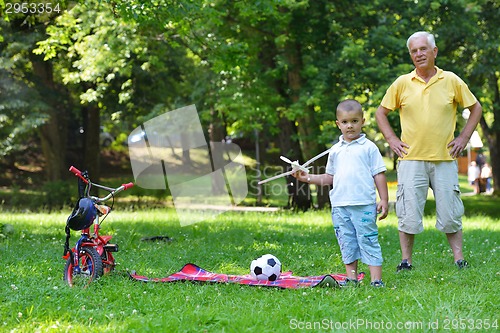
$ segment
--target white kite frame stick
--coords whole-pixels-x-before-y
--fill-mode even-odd
[[[330,152],[331,148],[330,148],[325,151],[317,155],[304,163],[304,164],[296,166],[293,170],[280,174],[264,180],[258,182],[259,185],[263,184],[270,181],[281,178],[296,172],[296,171],[300,170],[305,171],[303,170],[307,170],[307,166]],[[288,163],[292,165],[292,169],[294,167],[294,163],[292,162],[293,163]],[[285,161],[282,157],[281,159]],[[297,163],[298,165],[298,161],[296,161]]]

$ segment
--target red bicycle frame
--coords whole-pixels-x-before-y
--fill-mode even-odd
[[[112,188],[91,182],[86,172],[82,172],[71,165],[69,170],[76,176],[80,178],[86,185],[84,196],[91,199],[97,210],[97,214],[93,222],[93,233],[90,232],[91,228],[89,227],[81,231],[81,236],[74,247],[70,250],[67,241],[63,258],[67,261],[64,274],[64,278],[70,286],[74,286],[74,280],[77,277],[84,277],[87,285],[94,279],[98,278],[102,275],[108,273],[113,270],[116,264],[112,253],[118,252],[118,245],[109,243],[112,238],[110,235],[102,236],[99,233],[102,222],[112,209],[102,203],[112,198],[118,193],[132,187],[133,183],[123,184],[117,188]],[[92,186],[108,191],[110,193],[104,197],[91,196],[90,191]],[[68,233],[67,239],[70,238]],[[99,217],[103,217],[101,221]]]

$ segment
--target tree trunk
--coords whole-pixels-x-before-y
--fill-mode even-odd
[[[297,122],[301,125],[297,127],[300,142],[297,146],[302,149],[296,158],[302,163],[321,152],[315,137],[313,129],[317,128],[311,107],[305,106],[303,116],[297,118]],[[302,65],[300,53],[300,45],[294,42],[287,45],[285,54],[289,63],[288,82],[288,86],[291,92],[290,97],[292,103],[298,103],[300,98],[300,94],[302,87],[302,82],[301,75]],[[310,194],[310,188],[308,184],[300,184],[296,187],[299,193],[294,195],[305,196],[302,198],[298,198],[299,202],[303,202],[303,207],[298,207],[304,210],[312,207],[312,198]],[[317,193],[318,202],[323,206],[324,202],[324,190],[318,190]]]
[[[84,109],[84,149],[83,147],[84,155],[84,168],[88,171],[91,178],[94,182],[98,182],[100,178],[100,113],[98,107],[94,105],[90,105]]]
[[[493,180],[493,193],[496,195],[500,195],[500,153],[499,149],[500,145],[500,131],[498,126],[494,126],[494,131],[490,134],[488,139],[490,151],[490,161],[492,166]],[[491,73],[492,81],[491,85],[495,92],[493,106],[494,122],[500,122],[500,91],[499,78],[497,73]]]
[[[500,136],[496,135],[495,135],[493,139],[493,144],[490,145],[490,156],[492,169],[493,187],[493,191],[494,195],[500,195],[500,155],[498,149],[499,146],[500,148]]]
[[[282,113],[278,115],[278,127],[282,130],[278,133],[280,153],[292,160],[299,160],[303,161],[303,156],[299,141],[296,139],[297,135],[297,129],[293,121],[289,120],[285,114]],[[309,184],[303,183],[298,183],[294,177],[288,175],[285,179],[287,185],[288,201],[287,207],[296,209],[307,210],[312,206]],[[285,78],[273,80],[273,86],[278,95],[282,96],[283,100],[290,101],[290,96],[287,88],[292,88],[292,93],[295,97],[290,102],[298,101],[298,95],[296,95],[300,89],[300,79],[299,70],[295,69],[293,73],[289,73],[287,79],[289,82],[287,87]],[[278,55],[278,47],[274,42],[267,43],[266,41],[262,47],[262,52],[259,58],[266,68],[274,69],[277,67],[275,62]],[[289,170],[289,165],[282,161],[283,170]]]
[[[57,90],[53,78],[53,69],[51,61],[45,61],[40,57],[36,56],[32,56],[31,60],[33,67],[33,72],[39,88],[40,95],[45,97],[44,99],[49,107],[45,112],[48,114],[48,121],[40,127],[38,134],[41,140],[41,146],[45,161],[45,170],[48,181],[62,180],[63,172],[66,168],[65,163],[67,124],[67,119],[64,108],[64,103],[61,103],[61,98],[60,94]]]
[[[326,186],[317,186],[317,201],[318,209],[323,209],[330,206],[331,205],[330,200],[329,193],[331,189],[330,185]],[[313,164],[317,165],[312,169],[314,173],[318,173],[320,174],[325,173],[326,169],[326,164],[328,160],[328,155],[326,155],[326,156],[319,159]]]
[[[300,159],[301,154],[300,145],[297,140],[292,139],[297,135],[295,124],[282,115],[279,120],[279,126],[281,129],[279,136],[280,151],[292,161]],[[287,184],[288,200],[287,207],[304,211],[308,210],[312,205],[312,201],[309,184],[297,181],[293,176],[286,176],[285,180]],[[283,170],[288,171],[290,170],[290,166],[286,163],[282,162]]]
[[[490,129],[483,116],[480,120],[480,125],[488,143],[490,154],[490,159],[493,177],[493,195],[500,195],[500,153],[499,149],[500,145],[500,133],[494,123],[499,121],[500,121],[500,87],[498,83],[498,78],[496,74],[492,73],[489,80],[492,91],[494,91],[494,102],[492,103],[493,107],[494,122]]]
[[[211,122],[209,126],[209,145],[213,168],[214,172],[217,166],[225,165],[224,164],[223,150],[217,145],[212,144],[214,143],[220,143],[224,141],[225,135],[225,131],[223,123],[214,110],[211,110]],[[224,185],[214,179],[212,181],[212,193],[217,194],[222,194],[226,189],[220,186]]]
[[[40,127],[39,135],[41,142],[42,151],[45,161],[45,170],[47,181],[56,181],[62,179],[62,171],[64,168],[64,155],[65,149],[62,144],[60,135],[57,130],[60,126],[56,116],[55,116],[49,112],[49,121]]]

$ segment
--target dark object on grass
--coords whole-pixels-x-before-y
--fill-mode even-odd
[[[168,236],[153,236],[151,237],[145,237],[141,238],[141,241],[159,241],[170,242],[174,240]]]
[[[469,266],[468,262],[466,260],[460,259],[461,260],[457,260],[456,263],[455,263],[458,268],[459,269],[468,268]]]
[[[413,267],[410,263],[409,264],[407,259],[404,259],[397,267],[397,272],[399,272],[403,270],[405,270],[409,271],[413,269]]]

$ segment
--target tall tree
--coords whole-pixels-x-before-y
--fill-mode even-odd
[[[482,132],[488,144],[493,172],[495,191],[499,191],[500,157],[498,149],[500,141],[500,129],[498,125],[500,113],[499,108],[500,75],[496,67],[500,57],[497,40],[500,32],[497,22],[500,18],[500,5],[497,1],[483,0],[475,2],[463,1],[451,1],[421,1],[415,6],[409,6],[399,7],[401,3],[392,3],[388,5],[391,10],[384,16],[384,23],[391,27],[393,39],[384,39],[387,45],[393,46],[397,43],[402,52],[389,53],[394,64],[399,64],[400,68],[404,69],[404,62],[410,63],[409,58],[405,45],[406,39],[413,31],[426,30],[434,32],[439,51],[437,61],[438,66],[454,72],[464,79],[483,106],[483,117],[480,122]],[[376,91],[376,96],[380,96],[385,86],[381,86]],[[373,40],[375,30],[370,33],[369,40]],[[459,123],[463,122],[459,114]],[[392,61],[384,61],[386,65]],[[461,115],[463,110],[458,110]],[[374,101],[379,102],[377,97]],[[379,11],[384,12],[381,7]]]
[[[46,24],[61,10],[59,6],[58,12],[29,15],[21,13],[15,13],[4,16],[0,23],[2,37],[0,52],[0,76],[3,80],[0,84],[0,105],[2,124],[0,132],[2,136],[0,147],[0,153],[5,157],[14,156],[15,153],[28,148],[27,144],[33,143],[32,134],[37,133],[40,140],[45,162],[44,170],[49,181],[60,180],[64,169],[64,162],[66,123],[67,101],[65,89],[54,80],[53,71],[53,64],[34,54],[35,42],[44,37]]]
[[[143,0],[113,2],[117,11],[140,23],[154,24],[178,36],[183,43],[207,61],[215,76],[215,87],[224,88],[213,96],[214,109],[224,115],[234,128],[262,129],[262,122],[271,133],[277,133],[289,124],[282,119],[288,119],[295,128],[297,142],[302,151],[294,153],[302,160],[329,146],[339,133],[334,124],[334,111],[336,103],[347,97],[356,98],[364,104],[367,112],[368,125],[367,132],[376,139],[382,139],[372,130],[375,126],[372,115],[388,85],[396,76],[413,69],[405,48],[406,38],[416,30],[429,30],[437,33],[443,42],[440,47],[446,55],[441,57],[439,62],[453,70],[460,63],[472,63],[461,52],[445,52],[454,48],[478,49],[472,37],[479,31],[487,32],[488,22],[495,25],[498,6],[494,1],[483,0],[472,3],[462,0],[451,2],[444,0],[400,1],[358,2],[354,5],[348,0],[330,1],[240,1],[200,2],[182,1],[157,1],[154,6]],[[467,74],[462,69],[457,71],[459,75]],[[287,147],[282,146],[282,153],[287,153]],[[167,20],[169,24],[165,28],[162,23]],[[489,54],[495,60],[497,55]],[[397,123],[397,116],[392,121]]]
[[[496,189],[500,186],[499,175],[499,75],[495,68],[499,55],[496,39],[498,35],[499,4],[494,0],[458,1],[439,0],[399,1],[381,0],[376,2],[360,1],[355,4],[346,0],[261,1],[116,0],[80,3],[47,25],[48,37],[39,43],[38,54],[43,54],[50,64],[34,65],[18,59],[38,60],[35,56],[15,57],[17,44],[11,42],[9,48],[2,48],[4,62],[2,75],[16,84],[1,86],[4,91],[36,93],[43,97],[38,85],[51,79],[54,83],[45,87],[57,87],[63,83],[77,110],[91,115],[92,129],[99,131],[98,120],[103,117],[117,119],[116,124],[139,123],[167,109],[195,102],[202,111],[202,120],[212,124],[212,135],[220,139],[226,129],[252,134],[256,129],[273,139],[281,135],[289,140],[279,140],[281,153],[303,161],[331,146],[340,133],[334,123],[336,103],[347,97],[358,99],[366,109],[366,133],[384,148],[372,116],[386,88],[398,75],[411,71],[412,67],[405,45],[406,39],[413,31],[428,30],[436,33],[439,51],[438,66],[454,71],[466,80],[483,105],[485,113],[480,125],[490,147]],[[11,128],[22,119],[42,123],[54,118],[64,120],[60,113],[50,114],[50,99],[38,98],[28,101],[42,111],[21,119],[15,111],[26,107],[26,100],[19,98],[17,104],[0,95],[0,103],[9,104],[8,116],[0,119]],[[18,132],[2,128],[10,144],[21,131],[17,125]],[[38,80],[24,80],[24,72],[38,75]],[[96,142],[87,145],[97,153]],[[31,44],[40,38],[33,37]],[[52,71],[53,75],[41,75]]]
[[[47,28],[48,38],[39,42],[36,52],[44,55],[46,60],[58,60],[58,77],[72,93],[80,107],[81,119],[85,134],[84,157],[83,165],[98,179],[99,173],[99,134],[101,118],[117,124],[128,124],[120,129],[127,132],[144,121],[155,116],[166,108],[175,108],[176,103],[183,104],[185,91],[191,91],[184,87],[191,63],[184,49],[177,48],[160,33],[113,16],[112,7],[92,1],[76,5],[58,18],[55,23]]]

